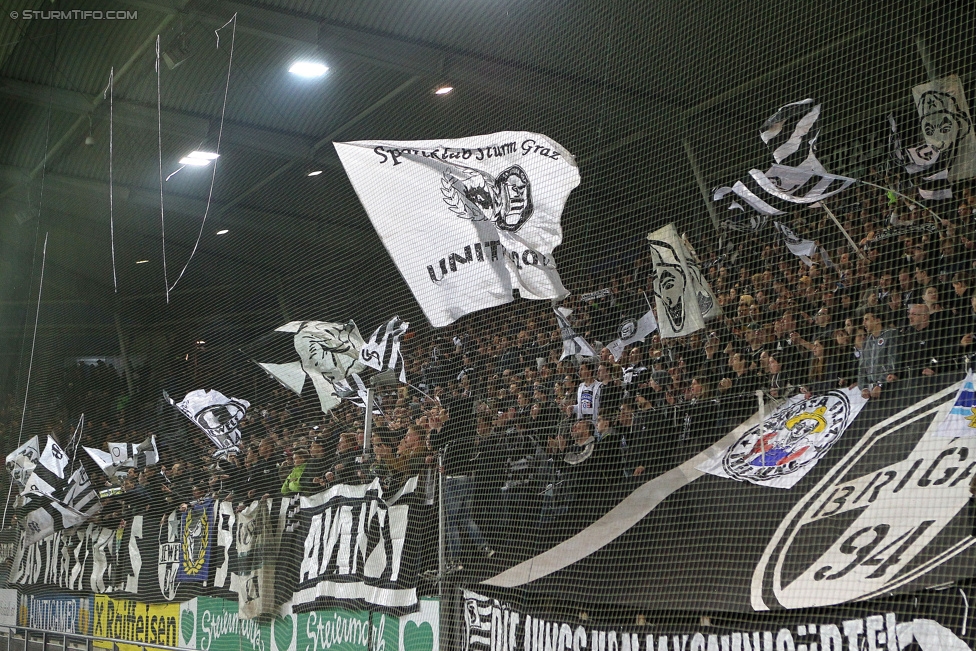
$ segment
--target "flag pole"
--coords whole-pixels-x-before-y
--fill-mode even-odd
[[[841,232],[859,257],[861,259],[866,259],[865,255],[859,248],[847,232],[833,213],[827,206],[825,202],[821,202],[821,205],[825,211]]]
[[[885,191],[886,192],[891,192],[898,196],[915,205],[927,212],[931,215],[937,227],[942,223],[939,217],[933,210],[896,190],[866,181],[857,178],[857,182],[865,184]]]

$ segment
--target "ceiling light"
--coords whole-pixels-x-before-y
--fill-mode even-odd
[[[322,174],[323,170],[316,170],[308,173],[307,176],[311,177],[316,176]]]
[[[216,231],[215,235],[223,235],[228,233],[229,231],[229,229],[223,229]]]
[[[186,156],[180,159],[179,163],[183,165],[198,166],[205,166],[220,156],[216,153],[204,151],[192,151]]]
[[[319,62],[307,61],[297,61],[289,68],[289,72],[298,76],[306,78],[315,78],[323,76],[328,70],[328,67]]]
[[[439,95],[446,95],[450,93],[454,90],[454,86],[442,86],[434,89],[434,94]]]
[[[143,264],[148,262],[149,261],[145,259],[143,260],[139,260],[134,263],[136,264]]]

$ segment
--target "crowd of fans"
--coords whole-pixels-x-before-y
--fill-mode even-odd
[[[139,513],[158,516],[208,498],[231,499],[239,510],[254,499],[318,492],[334,484],[380,480],[386,490],[397,491],[408,477],[420,476],[418,493],[432,520],[439,476],[444,481],[448,556],[456,565],[465,554],[532,553],[532,536],[562,537],[582,527],[629,490],[709,445],[755,411],[757,389],[774,398],[854,386],[869,400],[885,400],[894,386],[926,378],[960,379],[968,366],[976,332],[976,193],[957,187],[957,198],[937,216],[895,195],[863,187],[832,207],[855,248],[823,208],[809,208],[797,213],[789,224],[800,237],[816,241],[824,255],[806,261],[795,256],[769,231],[730,233],[720,245],[690,241],[725,316],[686,338],[661,340],[657,332],[614,359],[606,347],[622,319],[641,317],[653,300],[650,256],[639,254],[589,278],[563,305],[573,309],[573,328],[599,351],[598,358],[563,357],[563,339],[549,305],[522,300],[487,319],[474,314],[422,341],[418,336],[404,344],[409,385],[383,391],[368,451],[364,447],[363,410],[347,402],[328,415],[316,411],[315,401],[277,389],[256,400],[240,427],[243,437],[240,453],[215,462],[209,442],[176,413],[155,423],[161,458],[160,465],[129,469],[97,518],[112,527]],[[152,431],[127,427],[123,421],[93,425],[90,440],[139,442]]]

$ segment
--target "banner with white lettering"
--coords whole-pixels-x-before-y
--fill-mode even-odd
[[[574,156],[547,136],[526,132],[502,132],[468,138],[422,141],[367,141],[334,143],[345,170],[374,227],[433,327],[442,327],[471,312],[511,302],[516,288],[523,298],[559,300],[568,295],[558,275],[552,251],[562,242],[561,215],[569,194],[581,182]]]
[[[946,613],[945,604],[926,596],[911,605],[895,602],[860,603],[855,616],[851,612],[826,611],[769,617],[738,618],[735,622],[710,622],[707,628],[682,627],[665,618],[660,622],[640,614],[641,623],[595,624],[529,612],[511,603],[463,589],[457,648],[467,651],[548,651],[552,649],[589,649],[603,651],[712,651],[717,650],[780,651],[796,649],[816,649],[833,651],[865,649],[894,651],[915,647],[923,651],[972,651],[971,630],[963,616],[958,626],[956,616]]]
[[[418,599],[415,583],[416,562],[412,557],[415,546],[406,544],[418,478],[413,477],[395,494],[387,494],[378,478],[368,485],[337,485],[324,492],[301,498],[300,524],[295,531],[283,535],[282,548],[303,550],[296,589],[292,598],[293,608],[300,611],[340,605],[355,608],[367,608],[389,613],[404,613],[417,610]]]

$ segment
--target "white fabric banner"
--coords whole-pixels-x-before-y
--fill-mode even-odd
[[[912,94],[919,115],[922,133],[926,143],[938,151],[948,169],[948,181],[956,181],[976,177],[976,137],[962,81],[956,74],[938,80],[913,87]]]
[[[750,482],[757,485],[788,489],[798,483],[834,445],[867,402],[856,388],[847,388],[807,399],[802,393],[779,405],[760,425],[748,426],[751,419],[735,430],[740,434],[728,447],[712,450],[708,459],[697,466],[698,470],[720,477]]]
[[[561,214],[569,194],[581,181],[573,155],[547,136],[526,132],[502,132],[459,139],[419,141],[364,141],[334,144],[347,174],[379,236],[433,327],[442,327],[471,312],[511,302],[516,288],[523,298],[560,300],[568,295],[557,273],[552,251],[562,242]]]
[[[705,316],[712,312],[716,304],[709,286],[686,249],[673,224],[668,225],[648,235],[655,275],[653,286],[654,290],[658,323],[662,338],[682,337],[704,328]]]
[[[214,456],[221,456],[238,451],[241,435],[238,425],[244,417],[250,404],[246,399],[228,398],[216,390],[209,391],[201,389],[188,393],[181,402],[174,405],[206,434],[217,447]]]

